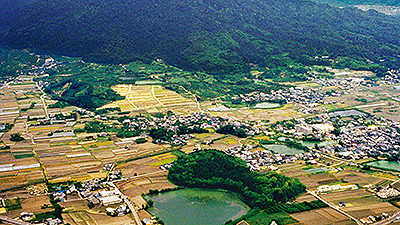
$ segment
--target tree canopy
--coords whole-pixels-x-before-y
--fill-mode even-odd
[[[400,49],[400,27],[399,18],[388,16],[372,11],[364,12],[351,7],[342,9],[309,1],[289,0],[210,0],[203,1],[188,0],[32,0],[28,1],[15,1],[15,4],[1,3],[5,6],[0,12],[0,43],[19,48],[31,48],[35,50],[81,57],[89,61],[113,63],[124,63],[139,60],[146,62],[159,58],[180,68],[219,74],[234,73],[238,71],[249,71],[249,63],[254,63],[269,67],[292,65],[299,63],[306,65],[331,63],[330,61],[316,56],[328,56],[332,59],[342,56],[366,62],[370,60],[377,62],[385,58],[385,65],[399,66],[399,60],[397,56]],[[95,103],[98,99],[87,99]]]
[[[280,202],[285,202],[295,197],[307,189],[297,178],[291,178],[272,172],[264,174],[249,170],[245,161],[235,156],[228,155],[223,152],[216,150],[205,150],[191,153],[178,158],[169,170],[168,179],[177,185],[188,187],[213,188],[222,188],[239,193],[249,205],[257,207],[269,207],[273,204]]]

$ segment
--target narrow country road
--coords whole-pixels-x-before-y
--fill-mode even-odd
[[[203,112],[205,111],[201,109],[201,106],[197,99],[197,96],[194,94],[193,94],[186,89],[186,88],[181,85],[180,86],[180,87],[186,91],[184,92],[188,92],[187,93],[192,95],[196,102],[197,106],[199,110],[199,111]]]
[[[328,202],[316,194],[315,193],[315,192],[307,190],[308,193],[312,195],[316,198],[320,200],[326,204],[333,209],[344,215],[348,217],[354,221],[359,225],[363,225],[358,219],[345,212],[339,208]]]
[[[129,98],[129,95],[131,91],[132,85],[129,85],[129,87],[128,91],[126,95],[126,100],[137,110],[139,110],[139,108],[135,105],[133,103]]]
[[[154,86],[152,86],[152,95],[155,100],[163,107],[165,107],[165,106],[155,95]]]

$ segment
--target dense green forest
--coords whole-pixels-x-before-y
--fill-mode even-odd
[[[176,185],[188,187],[213,188],[222,188],[239,193],[248,204],[254,207],[258,207],[267,208],[276,203],[281,202],[285,202],[296,197],[307,189],[297,178],[291,178],[272,172],[263,174],[249,170],[245,161],[235,156],[228,155],[223,152],[216,150],[205,150],[191,153],[178,158],[169,170],[168,179]]]
[[[53,98],[67,102],[72,105],[93,110],[111,101],[122,99],[124,98],[109,88],[121,82],[118,78],[118,75],[124,74],[119,66],[109,65],[91,64],[85,63],[78,59],[72,59],[61,57],[56,60],[62,63],[55,69],[45,70],[50,76],[42,80],[49,82],[49,84],[45,90],[48,94],[49,92]]]
[[[37,57],[25,51],[13,50],[12,50],[8,48],[0,48],[0,81],[10,78],[15,77],[31,69],[32,65],[35,65],[37,61]]]
[[[293,65],[329,64],[333,61],[317,59],[316,56],[328,56],[332,59],[342,56],[365,62],[369,59],[375,62],[386,58],[384,65],[392,67],[400,65],[398,55],[400,48],[400,18],[383,15],[374,11],[364,12],[351,8],[341,9],[324,4],[300,0],[145,0],[33,0],[24,2],[18,0],[16,4],[2,3],[5,7],[0,12],[0,42],[12,47],[23,48],[30,48],[34,50],[76,56],[82,56],[84,60],[112,63],[124,63],[140,60],[148,63],[159,57],[169,64],[185,69],[223,75],[240,71],[249,71],[249,63],[254,63],[264,67],[285,67]]]

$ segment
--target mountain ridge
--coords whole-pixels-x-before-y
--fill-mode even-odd
[[[217,0],[200,1],[178,0],[165,1],[161,0],[149,0],[145,1],[133,0],[33,0],[26,4],[21,3],[0,12],[0,44],[18,48],[30,48],[34,50],[81,57],[85,60],[112,63],[125,63],[137,60],[148,62],[160,58],[172,65],[191,70],[201,70],[213,73],[229,73],[249,70],[248,63],[255,63],[265,66],[279,66],[300,63],[309,65],[321,63],[313,57],[320,55],[328,55],[332,58],[345,56],[359,60],[368,60],[377,61],[384,59],[394,66],[400,65],[397,55],[400,50],[400,18],[389,17],[373,11],[364,12],[349,8],[341,9],[308,1],[276,0],[235,0],[231,1]]]

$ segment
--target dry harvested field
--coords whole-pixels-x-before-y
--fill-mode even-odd
[[[63,125],[42,125],[40,126],[29,126],[28,131],[33,135],[36,137],[44,137],[51,133],[55,133],[57,131],[70,132],[74,129],[70,127],[63,127]],[[51,139],[52,141],[52,138],[48,139],[46,139],[46,142],[50,142]],[[71,138],[72,137],[68,137],[67,139]],[[59,138],[54,138],[57,139],[61,139]]]
[[[12,176],[0,177],[0,190],[4,190],[12,188],[18,186],[20,186],[28,184],[28,183],[25,178],[25,176],[21,175],[15,175],[17,176]]]
[[[193,99],[186,98],[182,96],[175,92],[165,89],[161,86],[157,85],[153,86],[152,85],[153,92],[154,90],[154,95],[155,97],[161,105],[178,114],[185,114],[192,111],[198,111],[197,104]],[[180,110],[185,109],[184,112]],[[181,113],[178,112],[181,111]]]
[[[80,171],[80,170],[70,165],[66,164],[61,164],[63,165],[51,166],[45,166],[45,170],[48,178],[54,178],[64,176],[71,174],[79,173]]]
[[[125,194],[132,198],[137,198],[135,199],[140,200],[140,202],[134,202],[138,204],[142,203],[142,199],[141,201],[140,199],[135,197],[139,196],[144,193],[148,193],[150,189],[151,190],[157,189],[159,190],[167,188],[172,188],[176,187],[176,186],[169,182],[166,177],[167,172],[162,172],[164,173],[155,174],[143,177],[137,178],[133,178],[128,180],[117,182],[116,184],[121,191]]]
[[[328,201],[337,201],[345,199],[354,198],[359,198],[369,196],[371,196],[371,194],[367,192],[362,189],[358,189],[354,190],[350,190],[337,192],[325,194],[321,195],[322,198]]]
[[[121,170],[124,177],[133,177],[136,172],[136,175],[141,175],[150,173],[160,171],[159,167],[147,165],[153,162],[156,162],[156,160],[152,160],[151,158],[147,158],[133,161],[127,163],[119,164],[116,168],[116,170]],[[144,161],[146,160],[145,159],[150,159],[148,160]]]
[[[129,158],[133,158],[152,154],[156,154],[161,152],[165,150],[166,148],[171,147],[168,145],[164,145],[164,146],[153,144],[154,143],[146,142],[148,143],[138,144],[132,144],[127,148],[119,147],[121,148],[113,149],[109,149],[115,156],[115,160],[125,160]]]
[[[166,89],[159,85],[118,85],[111,88],[119,94],[126,97],[126,99],[114,102],[106,105],[100,108],[120,107],[122,111],[132,111],[145,110],[151,113],[160,111],[164,111],[170,110],[177,114],[185,114],[189,113],[193,111],[198,111],[196,102],[191,99],[185,98],[175,92]]]
[[[111,216],[97,214],[87,213],[87,215],[91,217],[93,220],[97,222],[96,225],[98,224],[107,225],[114,225],[131,224],[135,224],[134,220],[133,219],[130,215],[127,215],[119,217],[109,217]]]
[[[240,146],[239,142],[235,141],[237,142],[230,140],[232,141],[227,141],[223,139],[215,141],[207,147],[203,147],[206,149],[214,149],[223,150],[229,148]]]
[[[307,165],[302,164],[298,161],[297,161],[293,163],[286,163],[278,166],[280,171],[290,173],[290,171],[298,169],[301,169],[305,167]],[[263,148],[259,150],[264,150]],[[303,169],[302,171],[305,173]]]
[[[15,163],[16,161],[12,154],[10,153],[12,152],[5,150],[7,151],[4,151],[0,152],[0,165],[6,165]]]
[[[16,189],[18,190],[13,190],[0,193],[0,197],[4,199],[13,198],[18,198],[16,197],[23,198],[27,198],[31,197],[28,190],[26,189]]]
[[[313,189],[321,185],[307,176],[309,175],[302,169],[293,169],[291,170],[290,170],[282,172],[282,174],[286,176],[298,178],[308,189]]]
[[[344,210],[351,215],[359,219],[367,216],[372,215],[376,216],[382,214],[380,213],[385,213],[392,214],[399,211],[399,209],[389,203],[385,202],[381,202],[379,203],[371,204],[366,204],[354,207],[345,207]]]
[[[376,177],[371,176],[371,175],[354,170],[348,169],[345,170],[337,173],[335,175],[338,179],[342,179],[350,183],[358,184],[362,186],[369,185],[375,185],[378,183],[383,181],[384,179]]]
[[[212,133],[204,133],[200,134],[194,134],[194,135],[198,140],[203,141],[209,141],[221,138],[225,136],[224,134]]]
[[[1,139],[5,143],[10,146],[14,146],[15,144],[15,142],[10,141],[11,134],[16,133],[20,133],[23,138],[28,139],[28,138],[25,134],[25,123],[20,122],[16,122],[18,123],[15,123],[13,128],[8,132],[3,135]],[[25,142],[29,142],[27,139]]]
[[[300,213],[290,214],[290,216],[297,220],[302,224],[313,225],[339,224],[344,225],[356,224],[356,223],[340,213],[330,208],[322,208],[324,209],[319,209]]]
[[[100,160],[104,163],[107,163],[111,161],[114,161],[115,154],[112,152],[113,148],[111,149],[97,149],[91,150],[91,151],[94,156],[95,157]]]
[[[20,175],[24,175],[26,180],[29,182],[42,181],[44,181],[44,174],[42,169],[40,168],[34,168],[36,169],[32,169],[20,171],[19,172]]]
[[[316,182],[320,185],[325,185],[338,182],[338,180],[333,176],[329,174],[325,173],[317,173],[319,174],[314,174],[308,175],[310,179]]]
[[[287,104],[281,108],[269,109],[259,109],[239,108],[241,109],[236,108],[232,108],[232,110],[227,112],[212,112],[211,114],[227,118],[233,118],[239,120],[257,121],[260,120],[268,120],[272,123],[278,121],[284,120],[288,120],[294,118],[298,118],[306,115],[297,111],[301,107],[291,104]],[[211,108],[216,107],[209,102],[205,102],[207,103],[202,104],[202,108]]]
[[[41,206],[45,205],[51,205],[49,197],[50,196],[44,195],[40,196],[32,196],[28,198],[22,198],[21,201],[21,205],[25,212],[38,213],[49,211],[53,211],[52,210],[51,208],[45,209],[41,209]]]
[[[301,196],[296,198],[296,202],[300,203],[303,202],[310,202],[316,200],[317,200],[314,196],[308,193],[302,195]]]
[[[62,202],[58,203],[65,208],[65,211],[80,211],[88,209],[87,202],[88,204],[88,201],[84,199],[80,199],[82,200],[67,201],[69,200]]]

